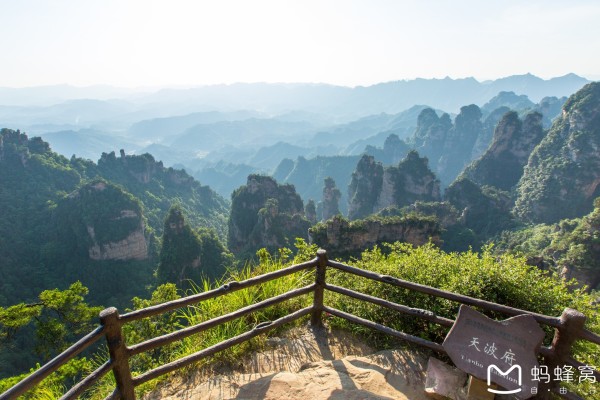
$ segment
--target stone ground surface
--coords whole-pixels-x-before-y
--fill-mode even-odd
[[[269,338],[266,350],[251,355],[240,363],[243,367],[237,371],[224,371],[220,374],[208,376],[200,372],[185,379],[179,378],[145,396],[145,400],[223,400],[227,399],[248,400],[320,400],[407,399],[424,400],[429,398],[424,394],[425,373],[427,368],[427,356],[412,350],[388,350],[376,352],[346,332],[303,327],[290,331],[285,338]]]

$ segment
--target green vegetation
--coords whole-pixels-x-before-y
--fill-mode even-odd
[[[393,206],[382,210],[377,214],[383,217],[401,216],[426,217],[434,220],[440,227],[440,248],[446,252],[466,251],[471,249],[478,250],[480,247],[480,243],[472,229],[465,225],[461,214],[450,202],[426,202],[418,201],[410,205],[402,208]]]
[[[386,172],[390,175],[390,179],[393,185],[393,198],[395,206],[400,207],[412,204],[417,201],[435,201],[440,199],[440,183],[428,166],[428,159],[425,157],[420,157],[417,151],[411,150],[401,162],[395,168],[394,166],[386,168]]]
[[[417,248],[404,244],[396,243],[364,252],[361,258],[350,262],[355,266],[399,278],[548,315],[560,315],[565,307],[575,308],[588,316],[587,328],[600,333],[600,318],[592,298],[579,290],[571,291],[563,280],[526,265],[524,258],[508,255],[496,256],[487,248],[483,252],[445,253],[430,244]],[[126,326],[127,343],[136,343],[178,328],[201,322],[313,282],[314,274],[308,271],[295,274],[255,287],[227,294],[222,298],[206,301],[192,307],[164,315],[138,321]],[[135,375],[174,359],[187,355],[250,329],[260,322],[275,319],[312,303],[312,296],[303,296],[240,319],[134,358],[131,365]],[[439,315],[454,319],[459,305],[453,302],[395,287],[329,269],[326,278],[328,282],[413,307],[430,310]],[[386,325],[398,330],[431,340],[442,341],[448,329],[414,318],[392,313],[378,306],[354,300],[326,291],[325,304]],[[249,265],[239,271],[232,271],[220,281],[211,284],[207,281],[190,293],[211,289],[231,280],[242,280],[312,258],[317,248],[298,240],[296,257],[291,258],[291,250],[281,249],[276,258],[264,250],[258,252],[259,263],[253,266]],[[265,338],[259,338],[205,360],[202,364],[218,368],[218,363],[225,363],[234,368],[242,362],[244,354],[261,346]],[[327,318],[328,323],[348,329],[364,338],[378,348],[394,347],[401,344],[386,335],[334,318]],[[135,308],[141,308],[177,298],[181,295],[172,283],[158,287],[149,300],[134,299]],[[579,343],[575,346],[575,357],[582,362],[598,366],[600,354],[597,347]],[[114,382],[107,376],[91,398],[102,398],[109,393]],[[585,398],[592,398],[592,387],[578,385],[574,388]],[[150,390],[156,385],[156,381],[140,387],[140,393]],[[100,355],[84,363],[91,367]],[[487,312],[488,316],[504,319],[501,315]],[[0,381],[0,388],[15,380]],[[47,385],[57,385],[57,380],[51,380]],[[548,330],[547,343],[553,332]]]
[[[600,195],[600,188],[598,184],[600,160],[597,150],[600,146],[600,82],[595,82],[587,85],[568,99],[564,106],[564,112],[555,122],[547,135],[531,154],[518,188],[518,195],[515,206],[515,213],[523,220],[538,223],[553,223],[565,218],[575,218],[590,212],[593,208],[593,200]]]
[[[172,204],[179,204],[194,226],[201,226],[213,228],[223,240],[227,237],[226,223],[228,208],[227,202],[208,187],[201,185],[184,171],[171,168],[165,168],[162,163],[155,161],[152,155],[146,153],[138,156],[133,156],[122,154],[118,157],[112,152],[107,154],[103,153],[98,163],[97,168],[102,177],[124,187],[144,204],[144,211],[149,224],[158,235],[162,234],[163,223],[168,211]]]
[[[588,285],[590,289],[600,289],[600,197],[594,203],[595,209],[589,214],[579,219],[566,219],[554,224],[541,224],[528,227],[515,231],[506,231],[501,234],[498,239],[497,253],[506,252],[520,254],[545,266],[570,277],[575,277],[583,284]]]
[[[200,185],[184,172],[165,168],[149,155],[116,157],[113,153],[105,154],[98,164],[74,157],[68,159],[53,152],[45,141],[8,129],[1,129],[0,137],[0,207],[3,211],[0,226],[0,308],[20,303],[36,303],[40,292],[50,288],[66,289],[72,282],[79,281],[89,289],[88,303],[95,305],[128,306],[133,296],[144,296],[156,284],[154,273],[157,265],[160,243],[153,232],[162,233],[164,219],[171,204],[176,202],[191,215],[190,219],[199,228],[215,227],[222,237],[226,236],[227,203],[208,188]],[[0,363],[0,377],[25,371],[41,359],[34,355],[28,337],[33,335],[32,331],[22,329],[14,334],[13,343],[19,343],[9,349],[5,343],[0,343],[5,362]],[[213,231],[202,231],[205,254],[210,255],[219,250],[220,243]],[[215,260],[207,255],[207,263]]]
[[[280,185],[271,177],[260,175],[249,175],[247,184],[235,190],[232,196],[231,212],[229,220],[228,248],[242,260],[253,256],[259,248],[266,247],[272,252],[278,248],[292,245],[296,237],[306,238],[310,223],[304,216],[304,206],[302,200],[295,190],[294,186],[288,184]]]
[[[482,111],[475,105],[463,107],[453,123],[447,113],[439,117],[433,109],[422,110],[411,145],[433,160],[431,164],[393,134],[388,137],[383,149],[369,148],[362,157],[321,157],[282,162],[276,173],[323,198],[318,208],[311,199],[305,206],[295,187],[255,173],[233,193],[230,214],[226,201],[182,171],[166,168],[149,154],[134,156],[104,152],[98,164],[73,157],[69,160],[52,152],[46,142],[5,128],[0,133],[0,277],[0,379],[0,391],[15,383],[30,366],[46,361],[92,327],[101,304],[139,309],[210,289],[233,280],[242,280],[314,257],[317,245],[327,249],[331,257],[340,257],[375,272],[549,315],[560,315],[564,307],[573,307],[588,315],[588,328],[600,333],[595,290],[600,289],[600,163],[596,149],[600,148],[600,84],[590,84],[567,101],[564,112],[543,140],[542,116],[535,112],[522,117],[501,107],[493,110],[482,124]],[[308,271],[125,326],[127,344],[137,343],[232,311],[314,281],[315,276]],[[312,302],[309,295],[288,302],[133,358],[131,364],[135,375],[238,334],[264,321],[276,319]],[[455,317],[459,305],[329,270],[327,281],[451,318]],[[329,293],[325,301],[330,305],[423,338],[442,341],[447,329]],[[96,369],[108,355],[102,346],[70,362],[27,398],[56,398],[71,381]],[[260,347],[261,338],[204,361],[239,365],[246,351]],[[476,154],[482,154],[490,139],[491,122],[500,120],[489,151],[447,187],[443,203],[439,193],[440,184],[432,168],[447,185]],[[333,318],[329,322],[363,335],[379,348],[398,345],[389,338]],[[600,360],[599,349],[578,343],[575,356],[582,361],[596,366]],[[340,215],[346,204],[333,178],[349,184],[349,220]],[[88,397],[104,398],[115,384],[109,375]],[[592,398],[591,386],[576,387],[587,398]],[[574,277],[591,287],[580,289],[576,282],[565,280]],[[140,387],[140,393],[150,390],[156,382]],[[339,165],[355,164],[355,173]],[[326,221],[312,226],[320,213]],[[398,165],[384,168],[380,160]],[[313,245],[305,244],[309,230]],[[544,224],[524,226],[528,221]],[[227,237],[229,249],[221,242]]]
[[[64,222],[58,229],[72,230],[75,235],[74,240],[86,241],[82,246],[85,250],[96,243],[100,245],[123,240],[133,232],[137,230],[143,230],[143,207],[140,201],[121,187],[116,186],[102,179],[95,179],[81,187],[59,202],[56,212],[56,219]],[[63,237],[67,236],[70,232],[61,232]],[[89,231],[93,229],[93,237]]]
[[[348,217],[351,219],[357,219],[366,217],[374,212],[377,200],[382,188],[384,170],[381,163],[375,161],[374,156],[363,155],[357,165],[348,189],[349,195],[349,208]]]
[[[50,151],[48,145],[37,138],[30,139],[19,131],[1,129],[0,134],[0,179],[0,207],[2,214],[0,221],[0,290],[0,306],[33,300],[44,289],[58,286],[60,278],[49,271],[42,259],[40,242],[44,241],[52,230],[51,217],[56,204],[82,180],[81,171],[70,165],[69,160]]]
[[[464,226],[472,231],[475,236],[472,245],[478,247],[494,235],[504,230],[513,228],[515,224],[513,217],[510,212],[511,202],[509,194],[496,188],[488,186],[480,187],[468,179],[463,177],[456,180],[451,186],[447,188],[445,195],[446,200],[461,212],[461,221]]]
[[[202,302],[197,305],[162,315],[144,319],[125,325],[124,332],[128,344],[138,343],[151,338],[237,310],[241,308],[314,282],[314,275],[310,270],[294,274],[257,286],[230,293],[222,297]],[[249,330],[258,323],[283,317],[293,311],[311,304],[313,296],[305,295],[263,310],[259,312],[161,348],[134,357],[130,364],[134,376],[168,362],[192,353]],[[221,279],[214,281],[204,280],[184,293],[188,295],[216,288],[229,281],[239,281],[280,269],[291,264],[307,261],[315,256],[316,247],[307,245],[303,240],[297,240],[296,255],[292,258],[290,249],[279,249],[277,256],[272,256],[264,249],[257,252],[258,264],[248,264],[240,270],[232,270]],[[56,398],[65,390],[64,386],[75,378],[89,373],[107,358],[106,350],[101,349],[98,353],[87,359],[83,358],[77,359],[58,374],[54,374],[33,392],[27,399]],[[226,363],[235,368],[241,361],[241,357],[264,343],[264,337],[260,337],[202,361],[199,365],[211,365],[218,368],[215,362]],[[133,298],[133,309],[140,309],[179,298],[182,292],[173,284],[165,284],[158,287],[149,299]],[[103,399],[113,391],[115,383],[110,373],[89,394],[89,399]],[[0,380],[0,393],[25,376],[20,376]],[[158,382],[164,379],[159,379],[139,387],[139,393],[145,392],[155,387]]]
[[[397,240],[419,245],[432,241],[438,244],[441,231],[440,226],[435,217],[416,213],[409,213],[396,216],[387,216],[373,215],[363,219],[349,221],[339,214],[327,221],[319,223],[309,229],[309,234],[312,242],[322,248],[327,249],[332,256],[339,257],[345,257],[358,256],[363,251],[373,246]]]
[[[157,272],[158,282],[163,283],[174,283],[183,288],[200,283],[204,279],[214,280],[220,278],[224,273],[227,267],[231,266],[233,262],[233,256],[222,244],[214,231],[204,228],[196,232],[186,223],[182,209],[178,205],[171,208],[164,224],[159,266]]]
[[[88,293],[88,289],[79,282],[75,282],[67,289],[62,291],[57,289],[42,291],[34,303],[20,303],[6,308],[0,307],[0,345],[3,350],[0,354],[0,364],[4,366],[13,366],[14,369],[5,371],[3,375],[17,371],[26,370],[37,362],[48,362],[51,357],[64,350],[82,336],[92,330],[95,325],[94,321],[102,307],[91,307],[84,302],[84,298]],[[0,393],[4,391],[10,384],[5,388],[0,380]],[[27,348],[34,350],[24,353],[21,349]],[[15,380],[7,380],[13,384]]]
[[[600,334],[600,315],[594,298],[579,290],[572,290],[567,283],[555,275],[550,275],[534,267],[527,265],[524,258],[506,254],[499,256],[492,253],[489,248],[479,254],[471,251],[463,253],[446,253],[430,245],[414,248],[409,245],[398,243],[367,251],[353,265],[379,273],[430,286],[548,315],[559,316],[566,307],[577,309],[587,316],[586,328]],[[439,315],[454,319],[458,308],[458,303],[375,282],[333,270],[327,277],[328,281],[345,287],[412,307],[430,310]],[[446,335],[447,329],[415,318],[399,315],[381,307],[327,292],[324,302],[345,311],[419,337],[440,342]],[[397,342],[386,335],[334,318],[332,324],[343,327],[368,338],[370,342],[380,348],[397,346]],[[574,348],[574,355],[577,360],[590,365],[598,365],[600,361],[600,351],[597,345],[578,341]],[[591,385],[574,385],[570,389],[578,392],[585,399],[597,398],[597,390]],[[545,344],[549,344],[553,334],[553,329],[546,329],[547,334]],[[507,317],[486,311],[489,317],[503,319]]]
[[[546,134],[542,126],[542,114],[535,112],[526,115],[523,122],[515,111],[505,113],[497,125],[492,143],[483,156],[470,165],[460,174],[483,186],[493,186],[501,190],[510,191],[516,186],[523,174],[524,167],[527,163],[530,154]]]

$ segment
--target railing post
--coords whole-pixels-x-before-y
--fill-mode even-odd
[[[324,290],[327,261],[327,252],[323,249],[319,249],[317,252],[317,260],[315,285],[313,307],[311,318],[311,325],[317,327],[322,325],[322,315],[324,304],[323,305],[324,297]]]
[[[113,373],[116,381],[117,389],[119,395],[122,400],[135,400],[135,395],[133,382],[129,365],[129,357],[123,336],[117,308],[111,307],[101,311],[100,316],[101,323],[105,326],[105,333],[111,359]]]
[[[556,367],[565,365],[567,361],[571,356],[571,349],[573,344],[579,337],[584,328],[586,317],[583,313],[570,308],[566,308],[561,315],[560,322],[561,326],[555,330],[555,334],[551,346],[552,354],[545,358],[545,363],[548,367],[549,374],[552,374]],[[541,398],[546,399],[552,398],[547,392],[556,387],[558,382],[553,380],[548,383],[541,383],[540,388]]]

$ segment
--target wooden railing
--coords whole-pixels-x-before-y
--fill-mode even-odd
[[[450,328],[455,321],[436,315],[430,311],[409,307],[325,282],[327,267],[369,279],[511,316],[530,313],[539,323],[555,328],[555,334],[551,347],[540,347],[540,352],[551,371],[556,366],[570,364],[576,368],[583,365],[571,357],[571,347],[574,341],[581,339],[600,345],[600,337],[584,328],[585,316],[576,310],[566,309],[560,317],[547,316],[406,281],[328,260],[326,252],[320,249],[313,260],[238,282],[231,282],[216,289],[120,315],[115,307],[106,309],[100,313],[101,325],[55,358],[1,395],[0,400],[14,399],[30,390],[53,372],[101,338],[106,338],[111,359],[63,394],[62,399],[76,399],[112,369],[117,386],[109,399],[135,400],[135,387],[165,374],[175,371],[209,356],[310,314],[311,325],[321,326],[323,312],[378,330],[394,337],[426,347],[440,353],[445,353],[441,344],[408,334],[325,305],[324,294],[326,290],[385,307],[391,310],[426,320]],[[262,301],[210,320],[130,346],[125,343],[122,327],[126,323],[161,314],[240,290],[308,269],[315,269],[315,283]],[[249,331],[172,362],[165,364],[134,377],[131,373],[129,361],[132,356],[166,345],[249,314],[256,311],[313,292],[313,304],[273,321],[262,322]],[[557,386],[545,386],[543,392],[547,389],[564,398],[580,399],[573,394],[561,395]],[[600,380],[599,371],[594,371],[596,378]]]

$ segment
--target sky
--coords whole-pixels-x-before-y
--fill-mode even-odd
[[[546,79],[573,73],[592,79],[600,79],[600,2],[571,0],[484,1],[478,0],[366,0],[362,1],[310,0],[212,0],[175,0],[165,1],[143,0],[0,0],[0,88],[62,84],[81,86],[101,84],[124,87],[190,86],[237,82],[309,82],[353,86],[365,86],[381,82],[416,78],[473,77],[479,80],[494,79],[511,75],[530,73]]]

